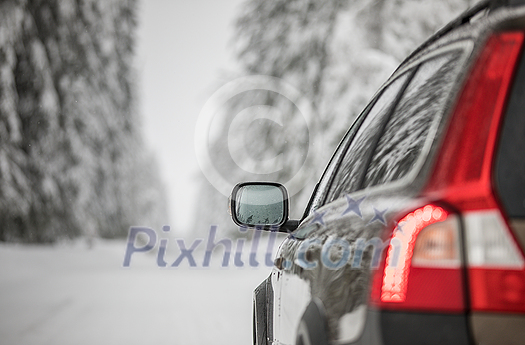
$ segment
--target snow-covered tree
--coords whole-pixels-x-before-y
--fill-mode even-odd
[[[8,0],[0,3],[0,240],[50,242],[62,237],[73,237],[78,235],[112,237],[125,235],[129,226],[141,223],[151,225],[165,221],[164,199],[151,155],[146,152],[141,138],[138,116],[136,112],[132,66],[136,0],[130,0],[24,0]]]

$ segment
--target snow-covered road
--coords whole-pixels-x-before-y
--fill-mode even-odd
[[[2,345],[45,344],[167,344],[251,344],[251,305],[252,291],[269,273],[269,268],[264,266],[257,268],[188,268],[187,264],[178,268],[162,269],[157,267],[155,255],[135,253],[130,268],[122,268],[125,249],[125,243],[121,241],[100,241],[91,250],[83,243],[52,246],[0,245],[0,341]]]

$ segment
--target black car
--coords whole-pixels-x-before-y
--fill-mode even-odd
[[[486,1],[478,4],[435,34],[405,60],[373,98],[345,135],[315,189],[302,220],[288,220],[288,198],[284,187],[275,183],[240,183],[232,192],[230,209],[236,224],[290,233],[279,249],[271,275],[254,292],[254,344],[525,344],[525,1]]]

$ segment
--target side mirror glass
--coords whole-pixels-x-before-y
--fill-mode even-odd
[[[265,228],[272,227],[279,227],[288,221],[288,194],[285,187],[279,183],[265,182],[245,182],[235,186],[230,197],[230,212],[234,223],[240,226],[257,227],[261,227]]]

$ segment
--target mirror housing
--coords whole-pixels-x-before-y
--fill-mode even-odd
[[[288,230],[294,230],[298,225],[298,221],[291,221],[288,219],[289,215],[289,203],[288,194],[286,188],[281,184],[273,182],[244,182],[236,185],[232,191],[229,202],[229,209],[234,223],[239,226],[269,230],[273,229]]]

